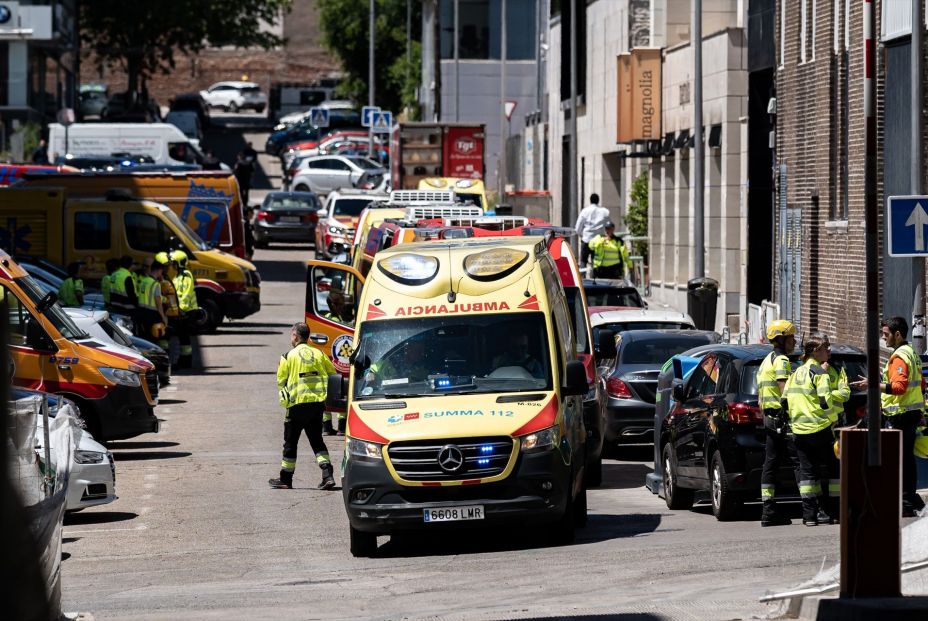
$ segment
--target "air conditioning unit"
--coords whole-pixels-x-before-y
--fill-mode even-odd
[[[389,202],[394,205],[401,205],[419,203],[443,203],[454,204],[454,195],[452,191],[444,190],[395,190],[390,193],[390,198]]]
[[[431,219],[462,218],[478,218],[484,215],[482,208],[465,205],[433,205],[422,205],[408,206],[406,209],[406,219],[414,220]]]

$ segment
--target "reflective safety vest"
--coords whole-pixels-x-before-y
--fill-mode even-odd
[[[281,358],[277,373],[277,378],[280,404],[285,408],[289,408],[299,404],[324,402],[326,398],[328,376],[337,372],[327,355],[305,343],[300,343]]]
[[[840,371],[834,367],[829,366],[827,372],[829,383],[831,399],[831,407],[828,414],[832,423],[836,423],[844,410],[844,405],[850,397],[851,393],[847,376],[844,367]]]
[[[899,357],[904,361],[908,369],[908,383],[906,391],[901,395],[881,394],[881,402],[883,414],[887,416],[892,416],[912,411],[923,411],[925,404],[922,389],[922,371],[920,358],[916,355],[910,344],[906,343],[895,350],[884,368],[882,379],[883,383],[888,383],[890,375],[890,363],[894,357]]]
[[[81,306],[77,296],[78,291],[83,297],[84,291],[84,286],[82,280],[78,278],[67,277],[62,283],[59,288],[58,294],[59,300],[62,306],[73,307]]]
[[[111,275],[111,286],[110,291],[111,303],[131,308],[134,305],[128,296],[128,291],[127,282],[132,281],[132,274],[128,269],[121,267]],[[137,289],[134,291],[137,293]]]
[[[589,242],[588,246],[593,256],[592,264],[594,268],[603,267],[607,267],[619,264],[626,265],[630,263],[627,249],[622,241],[613,237],[608,238],[602,235],[598,235]]]
[[[833,422],[830,416],[832,404],[831,389],[828,373],[812,358],[810,358],[796,370],[789,379],[785,390],[792,433],[799,435],[805,435],[814,433],[830,427]]]
[[[173,280],[173,284],[177,295],[179,308],[183,312],[190,312],[199,308],[196,297],[195,288],[195,281],[193,276],[189,270],[184,270],[177,275]]]
[[[139,307],[155,311],[159,311],[156,291],[157,281],[152,277],[148,275],[142,275],[139,280],[138,299]]]
[[[112,274],[108,274],[103,276],[101,280],[101,290],[104,302],[104,303],[108,305],[110,301],[110,295],[113,281]]]
[[[172,282],[167,279],[162,279],[160,282],[162,301],[164,307],[165,313],[168,317],[178,317],[180,313],[176,291]]]
[[[764,358],[757,371],[756,380],[758,391],[758,401],[761,408],[765,410],[769,409],[780,410],[782,406],[781,401],[783,396],[778,382],[788,380],[791,372],[791,364],[787,356],[774,351]]]

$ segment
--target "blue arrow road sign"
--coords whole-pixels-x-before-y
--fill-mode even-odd
[[[329,126],[329,110],[324,108],[315,107],[310,110],[310,121],[313,126],[323,128]]]
[[[380,112],[380,108],[376,106],[364,106],[362,109],[362,114],[361,118],[363,127],[371,127],[373,124],[374,118],[373,118],[376,113]]]
[[[928,196],[892,196],[888,198],[887,223],[887,236],[889,255],[896,257],[909,257],[928,256],[928,236],[925,229],[928,224]]]
[[[392,126],[392,113],[387,111],[378,111],[373,118],[372,130],[377,133],[390,133]]]

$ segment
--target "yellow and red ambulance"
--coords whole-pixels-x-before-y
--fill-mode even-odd
[[[362,556],[374,552],[377,535],[407,530],[452,528],[490,523],[554,523],[551,533],[558,541],[570,541],[576,524],[586,518],[586,491],[583,483],[586,435],[581,403],[589,388],[584,363],[577,358],[575,328],[555,262],[541,236],[492,239],[466,239],[405,244],[378,252],[359,296],[354,332],[343,348],[349,370],[347,440],[343,477],[344,502],[349,516],[352,554]],[[331,264],[310,266],[310,282],[329,282],[329,289],[315,287],[308,296],[310,328],[315,334],[328,311],[332,287],[346,291],[344,283],[353,283],[357,293],[361,277],[352,267]]]
[[[159,422],[154,413],[155,402],[148,388],[155,367],[143,358],[112,351],[83,332],[57,304],[53,294],[45,294],[27,273],[4,252],[0,250],[0,300],[4,301],[8,312],[11,371],[13,385],[63,395],[77,404],[91,434],[100,441],[130,438],[145,433],[159,431]]]

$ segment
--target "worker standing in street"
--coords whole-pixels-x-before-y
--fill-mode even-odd
[[[195,280],[192,274],[187,268],[187,254],[181,250],[173,250],[170,255],[171,260],[176,264],[176,274],[173,279],[173,283],[177,296],[181,320],[184,325],[184,331],[178,335],[180,342],[180,355],[178,361],[178,367],[182,369],[190,369],[192,365],[192,345],[190,334],[195,316],[200,310],[195,293]]]
[[[161,287],[157,279],[162,269],[161,263],[155,262],[151,257],[147,257],[143,262],[143,269],[139,277],[139,293],[138,300],[141,323],[140,337],[158,339],[164,334],[166,323],[162,301]]]
[[[162,268],[153,274],[158,282],[161,291],[162,311],[165,318],[166,331],[158,340],[158,345],[169,353],[171,364],[175,366],[178,362],[177,352],[171,350],[171,338],[180,338],[181,331],[186,333],[186,329],[182,325],[176,291],[173,285],[171,271],[173,264],[166,252],[160,252],[155,255],[155,262]]]
[[[605,223],[611,218],[608,209],[599,205],[600,200],[598,194],[594,193],[590,195],[590,204],[580,211],[575,227],[581,243],[580,252],[580,266],[585,266],[589,263],[590,251],[588,244],[595,237],[603,234]]]
[[[58,295],[59,301],[62,306],[69,307],[79,307],[83,306],[84,300],[84,285],[80,275],[81,264],[77,262],[72,262],[67,267],[68,278],[64,279],[59,288]]]
[[[119,261],[114,258],[109,258],[105,264],[107,273],[101,278],[101,290],[104,302],[104,305],[107,310],[111,310],[111,292],[113,281],[113,276],[119,267]]]
[[[794,351],[796,330],[794,324],[785,320],[775,320],[768,325],[766,333],[767,339],[773,346],[773,350],[762,362],[758,369],[756,379],[759,403],[764,415],[765,457],[761,479],[761,494],[763,505],[761,523],[762,527],[792,524],[791,520],[778,510],[776,500],[776,486],[779,469],[784,466],[792,466],[795,470],[795,464],[788,439],[788,417],[782,406],[785,386],[792,370],[788,355]]]
[[[914,455],[917,428],[921,426],[925,407],[924,397],[925,385],[920,358],[907,341],[908,327],[907,321],[901,317],[893,317],[884,321],[882,325],[882,338],[886,347],[894,349],[884,370],[880,387],[884,427],[902,431],[902,517],[915,517],[917,511],[924,509],[924,502],[917,492],[917,466]],[[855,388],[865,389],[869,383],[865,377],[852,384]]]
[[[834,452],[834,433],[833,426],[837,419],[832,413],[834,398],[828,371],[831,347],[827,337],[820,333],[815,333],[805,341],[802,359],[803,363],[791,376],[787,383],[786,392],[790,423],[800,467],[799,491],[802,500],[803,524],[809,526],[834,523],[834,516],[838,508],[837,501],[840,490],[840,467]],[[828,480],[828,500],[821,484],[821,480]],[[845,400],[850,394],[841,390]]]
[[[628,251],[623,240],[615,235],[615,224],[611,221],[606,221],[604,225],[604,234],[596,236],[587,244],[592,255],[592,262],[595,278],[616,279],[621,279],[625,277],[626,270],[630,270],[632,266]]]
[[[283,453],[279,478],[269,480],[270,487],[280,489],[291,489],[293,485],[293,475],[296,467],[298,443],[301,435],[305,432],[322,472],[322,481],[317,487],[326,491],[335,487],[334,472],[322,434],[322,417],[325,407],[328,376],[338,372],[325,354],[307,344],[310,332],[306,323],[296,323],[290,331],[291,350],[281,358],[277,373],[277,381],[281,404],[287,411],[284,426],[284,436]]]
[[[134,280],[131,270],[134,261],[131,256],[125,255],[119,261],[119,268],[111,275],[110,296],[110,304],[117,312],[125,314],[137,321],[136,312],[138,300]]]

